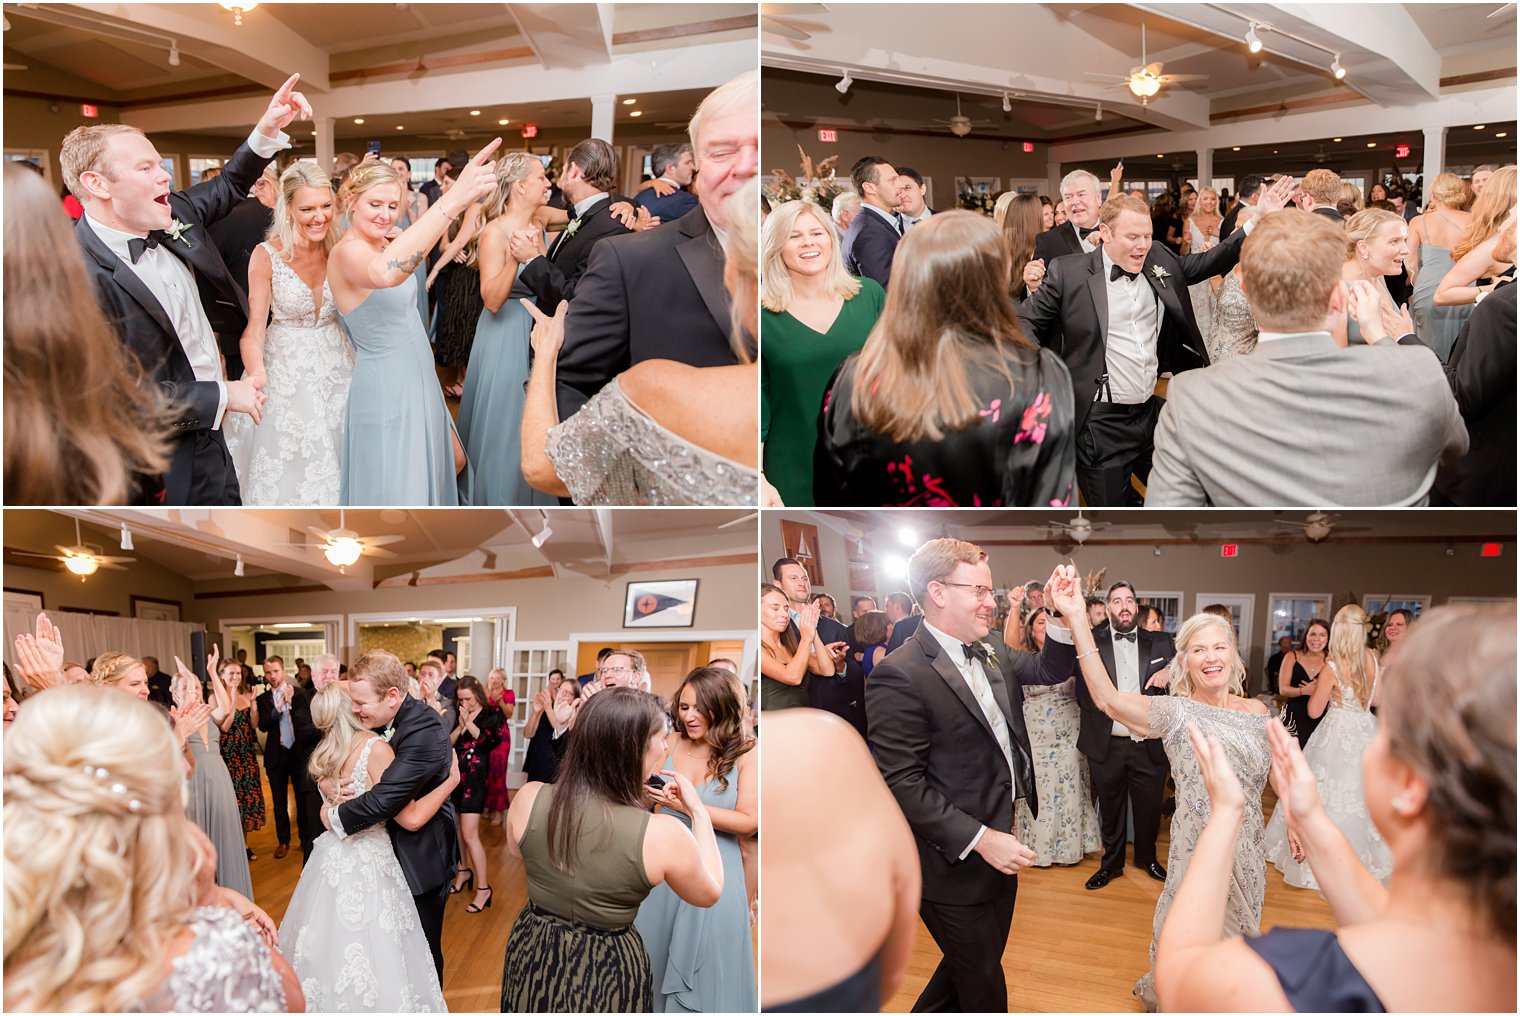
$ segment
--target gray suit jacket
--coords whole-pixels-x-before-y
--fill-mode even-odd
[[[1251,353],[1173,377],[1155,432],[1155,455],[1146,495],[1146,506],[1391,506],[1425,504],[1438,463],[1452,462],[1466,452],[1469,438],[1437,357],[1428,347],[1381,342],[1372,346],[1339,347],[1327,331],[1289,336],[1263,342]]]

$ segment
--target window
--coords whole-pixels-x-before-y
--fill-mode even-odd
[[[214,169],[220,170],[223,166],[226,159],[218,157],[197,157],[193,156],[189,158],[190,176],[190,186],[202,182],[206,169]]]
[[[42,174],[45,180],[53,181],[49,153],[46,149],[35,149],[5,148],[4,153],[4,159],[8,162],[29,162],[42,170]]]
[[[1136,591],[1137,604],[1157,607],[1163,615],[1163,630],[1175,633],[1181,620],[1183,595],[1180,591],[1172,592]]]
[[[1249,660],[1252,644],[1255,595],[1249,594],[1210,593],[1196,593],[1195,598],[1195,611],[1200,612],[1209,605],[1220,604],[1228,608],[1231,612],[1237,642],[1243,659]]]
[[[1363,596],[1362,606],[1369,617],[1390,612],[1397,609],[1409,610],[1416,619],[1429,609],[1431,599],[1430,595],[1369,593]]]
[[[1300,642],[1309,622],[1318,618],[1329,624],[1331,598],[1330,594],[1272,593],[1269,597],[1269,645],[1286,634],[1296,643]]]

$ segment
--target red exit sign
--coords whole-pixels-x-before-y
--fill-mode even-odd
[[[818,140],[822,143],[837,143],[837,130],[833,129],[821,129],[818,130]]]
[[[1502,553],[1502,544],[1498,543],[1484,543],[1481,549],[1481,556],[1486,557],[1499,557]]]
[[[1407,144],[1397,144],[1395,147],[1395,158],[1400,159],[1405,159],[1410,157],[1411,151],[1411,146]]]
[[[1025,153],[1033,153],[1035,147],[1033,142],[1023,142],[1022,147],[1022,151]]]
[[[537,137],[538,129],[535,123],[529,123],[524,125],[521,131],[521,136],[526,139]]]
[[[1238,556],[1239,546],[1235,544],[1225,544],[1221,546],[1221,558],[1234,558]]]
[[[81,104],[81,116],[89,118],[95,118],[99,116],[97,106],[90,104]]]

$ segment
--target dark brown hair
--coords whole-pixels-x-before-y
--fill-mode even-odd
[[[886,641],[889,627],[884,610],[871,610],[861,615],[855,624],[856,642],[863,647],[873,646]]]
[[[747,730],[746,703],[742,687],[734,674],[723,668],[701,667],[689,672],[670,701],[670,715],[675,730],[686,737],[679,709],[681,696],[689,685],[694,689],[697,709],[706,720],[707,728],[705,739],[712,749],[708,762],[707,778],[718,782],[721,791],[727,791],[729,784],[728,775],[734,771],[741,757],[755,747],[755,740]]]
[[[1413,767],[1426,782],[1430,822],[1428,863],[1434,872],[1466,888],[1469,904],[1512,946],[1516,940],[1516,622],[1513,606],[1465,606],[1436,608],[1410,629],[1383,678],[1382,717],[1388,728],[1391,753]]]
[[[1035,350],[1023,331],[1008,295],[1009,255],[999,229],[989,218],[959,209],[936,215],[912,228],[897,249],[893,282],[882,314],[857,359],[851,411],[865,426],[895,441],[938,440],[975,424],[982,404],[973,387],[974,376],[990,373],[1002,376],[1012,398],[1016,384],[1007,363],[1012,353]]]
[[[100,505],[125,503],[133,492],[134,475],[160,475],[169,465],[169,418],[160,389],[147,380],[100,309],[68,217],[44,181],[13,163],[4,166],[4,471],[5,498],[8,504]]]
[[[580,831],[585,811],[596,806],[608,814],[613,806],[645,808],[643,758],[650,739],[665,728],[665,713],[657,697],[640,690],[622,687],[605,690],[589,698],[581,709],[569,737],[564,758],[560,765],[547,818],[546,835],[550,863],[565,874],[574,874],[574,859],[580,851]]]
[[[1003,235],[1008,247],[1010,262],[1009,291],[1020,294],[1026,292],[1023,276],[1024,269],[1033,256],[1036,238],[1043,230],[1042,200],[1033,194],[1019,194],[1012,199],[1003,220]]]
[[[614,188],[617,174],[617,154],[610,144],[600,139],[590,138],[576,144],[567,157],[567,162],[577,166],[587,183],[601,191],[610,191]]]
[[[800,636],[795,626],[790,624],[778,635],[778,642],[791,654],[795,654],[800,644]],[[760,586],[761,598],[772,593],[782,596],[790,605],[790,600],[784,590],[774,584],[762,582]],[[792,559],[783,559],[783,561],[791,561],[795,563]]]

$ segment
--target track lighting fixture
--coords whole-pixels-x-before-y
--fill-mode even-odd
[[[1012,106],[1007,92],[1004,92],[1002,96],[1002,111],[1009,114],[1012,110]]]
[[[122,550],[134,550],[132,535],[127,525],[123,522],[121,529],[120,546]]]
[[[1255,54],[1260,53],[1263,48],[1263,44],[1257,32],[1258,23],[1254,22],[1250,22],[1245,38],[1249,53]]]
[[[236,558],[234,573],[235,577],[243,577],[245,572],[244,559],[240,553]]]
[[[1334,58],[1330,66],[1331,72],[1336,80],[1341,80],[1345,78],[1346,74],[1346,70],[1341,64],[1339,58],[1339,54],[1335,54]]]
[[[848,69],[844,69],[842,79],[833,87],[841,94],[846,94],[853,83],[853,79],[849,73]]]
[[[179,67],[181,62],[179,51],[177,45],[177,40],[171,40],[169,49],[168,60],[169,67]]]

